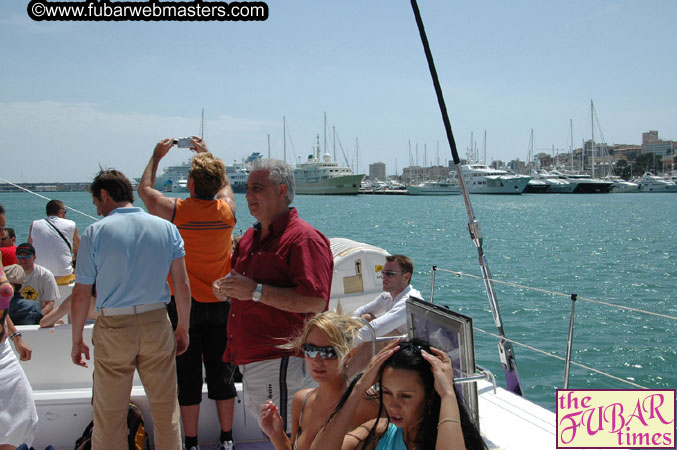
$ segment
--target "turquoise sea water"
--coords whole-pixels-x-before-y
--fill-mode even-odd
[[[571,195],[471,196],[484,236],[484,247],[495,279],[595,299],[677,316],[675,297],[677,274],[677,194],[635,194]],[[466,232],[467,217],[462,197],[362,196],[343,197],[299,196],[294,203],[302,217],[330,237],[347,237],[411,256],[416,266],[413,285],[429,297],[431,266],[480,275],[476,252]],[[650,388],[677,388],[677,321],[609,308],[587,302],[576,302],[573,360]],[[571,302],[566,298],[496,284],[507,337],[564,357],[566,350]],[[476,328],[496,332],[482,281],[437,272],[435,300],[472,317]],[[563,386],[564,362],[515,345],[518,368],[526,397],[554,411],[555,389]],[[26,240],[31,221],[44,216],[45,201],[29,193],[2,193],[0,201],[7,211],[7,226],[15,228],[20,242]],[[476,362],[494,372],[500,384],[504,384],[494,337],[475,331]],[[572,366],[569,388],[630,388],[626,384]],[[49,193],[72,207],[96,217],[89,193]],[[254,220],[248,213],[244,195],[236,194],[238,229],[244,231]],[[67,216],[77,222],[81,233],[93,220],[70,211]]]

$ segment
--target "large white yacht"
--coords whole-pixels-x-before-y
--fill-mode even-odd
[[[621,177],[614,175],[603,178],[604,180],[612,182],[611,193],[622,193],[639,192],[639,184],[629,181],[623,180]]]
[[[504,170],[490,168],[484,164],[474,163],[472,164],[465,164],[461,166],[466,188],[469,194],[509,194],[518,195],[522,194],[531,178],[528,176],[511,174]],[[458,184],[458,175],[454,169],[450,174],[452,183]]]
[[[646,172],[642,177],[637,180],[640,192],[677,192],[677,184],[673,182],[657,176],[650,172]]]
[[[157,176],[154,186],[155,189],[166,192],[183,193],[188,192],[187,183],[188,172],[189,172],[191,163],[190,159],[180,164],[169,166],[163,169],[163,173]]]
[[[332,159],[330,153],[325,153],[320,160],[320,155],[319,136],[315,155],[309,155],[306,162],[297,164],[294,174],[296,189],[296,194],[335,195],[349,195],[358,193],[364,174],[354,174],[350,167],[340,166]]]
[[[460,195],[460,188],[458,183],[453,184],[446,181],[428,181],[413,185],[406,186],[410,195]]]

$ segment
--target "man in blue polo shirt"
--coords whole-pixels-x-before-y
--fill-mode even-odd
[[[73,346],[71,355],[73,363],[86,367],[90,350],[83,338],[83,330],[94,282],[97,290],[96,308],[100,314],[94,327],[92,341],[96,349],[94,371],[93,405],[94,415],[93,448],[117,450],[127,447],[127,412],[134,371],[138,370],[148,398],[154,425],[155,449],[181,450],[181,442],[175,361],[175,355],[183,353],[188,346],[188,321],[190,309],[190,288],[185,266],[183,241],[176,227],[168,221],[148,214],[132,205],[134,198],[131,183],[122,173],[115,170],[101,170],[89,188],[98,214],[106,217],[87,228],[81,239],[72,304]],[[178,317],[176,332],[172,331],[166,308],[170,295],[167,279],[169,273],[173,280]]]

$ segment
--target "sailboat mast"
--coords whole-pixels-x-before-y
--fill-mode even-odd
[[[332,126],[333,142],[333,157],[335,162],[337,161],[336,156],[336,135],[335,126]]]
[[[359,144],[357,136],[356,139],[356,168],[355,173],[358,173],[359,175]]]
[[[416,0],[411,0],[411,4],[430,71],[450,148],[457,172],[460,187],[465,203],[468,216],[468,228],[472,242],[477,248],[480,266],[494,321],[500,335],[498,344],[499,354],[506,378],[507,389],[516,394],[521,395],[522,391],[514,351],[511,343],[506,339],[497,298],[493,285],[492,277],[482,245],[482,239],[479,222],[475,216],[464,181],[459,157],[440,83],[418,6]]]
[[[487,165],[486,164],[486,129],[484,132],[483,153],[483,164]]]
[[[593,102],[591,98],[591,131],[592,129],[591,138],[592,136],[591,145],[591,151],[592,171],[592,178],[595,178],[595,152],[594,129],[594,119]]]
[[[200,136],[201,139],[205,138],[204,137],[204,108],[202,108],[201,117]]]
[[[327,149],[327,138],[326,134],[327,124],[326,111],[324,114],[324,145],[323,149],[326,153]],[[320,153],[318,151],[318,160],[320,159],[319,157]]]
[[[573,173],[574,166],[573,147],[573,135],[572,120],[570,117],[570,148],[571,168],[571,172]]]
[[[285,163],[286,161],[286,119],[284,115],[283,117],[283,159]]]

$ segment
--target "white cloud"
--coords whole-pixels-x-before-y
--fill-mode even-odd
[[[176,137],[199,134],[200,126],[199,112],[192,116],[147,114],[136,112],[109,112],[96,104],[41,101],[0,103],[0,150],[3,155],[3,162],[0,168],[0,176],[11,181],[88,181],[97,171],[100,166],[117,168],[132,178],[140,176],[149,159],[156,142],[165,137]],[[265,130],[270,128],[271,123],[223,115],[212,119],[205,118],[205,137],[212,152],[229,162],[247,155],[247,149],[257,148],[258,141],[265,142]],[[179,162],[191,156],[189,152],[174,148],[161,163],[160,167]]]

